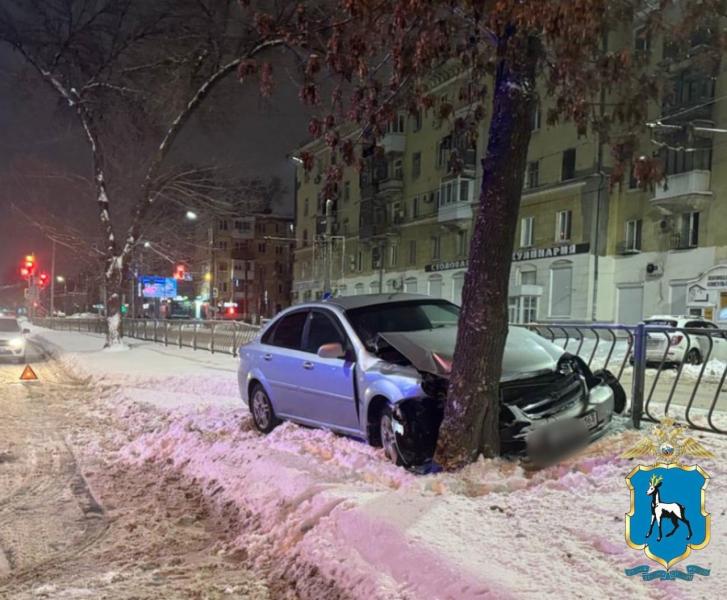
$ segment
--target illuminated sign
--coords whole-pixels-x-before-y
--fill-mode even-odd
[[[172,277],[146,276],[139,277],[143,298],[173,298],[178,295],[177,288],[177,280]]]

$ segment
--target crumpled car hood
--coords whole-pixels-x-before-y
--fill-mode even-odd
[[[531,376],[535,374],[555,370],[558,361],[564,353],[563,349],[550,342],[544,338],[522,327],[510,327],[505,346],[501,380],[506,381]],[[410,332],[388,332],[378,334],[381,338],[404,356],[417,370],[440,376],[448,376],[434,359],[431,353],[436,353],[447,361],[452,359],[456,342],[457,327],[444,327],[435,329]]]

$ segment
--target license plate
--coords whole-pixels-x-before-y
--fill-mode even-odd
[[[598,424],[598,419],[596,411],[592,411],[583,416],[583,420],[588,429],[594,429]]]

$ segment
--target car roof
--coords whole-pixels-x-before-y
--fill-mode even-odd
[[[656,320],[662,320],[685,321],[706,321],[708,320],[701,316],[689,315],[656,315],[645,318],[645,322]]]
[[[308,305],[329,306],[334,305],[339,307],[344,310],[356,309],[365,307],[391,303],[392,302],[415,301],[427,300],[428,301],[437,301],[442,299],[433,298],[429,296],[421,294],[403,293],[387,293],[382,294],[373,294],[333,297]]]

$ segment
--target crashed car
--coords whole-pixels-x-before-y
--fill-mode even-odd
[[[429,463],[433,455],[444,410],[450,369],[456,340],[459,307],[447,301],[414,294],[381,294],[334,298],[288,308],[269,323],[253,341],[241,347],[238,380],[242,400],[250,407],[254,425],[260,432],[269,433],[284,419],[364,439],[374,446],[383,446],[387,457],[398,464],[414,468]],[[543,464],[604,434],[614,413],[624,410],[625,395],[617,380],[607,371],[592,373],[584,362],[523,327],[510,327],[502,366],[500,419],[502,454],[520,455],[535,464]]]

